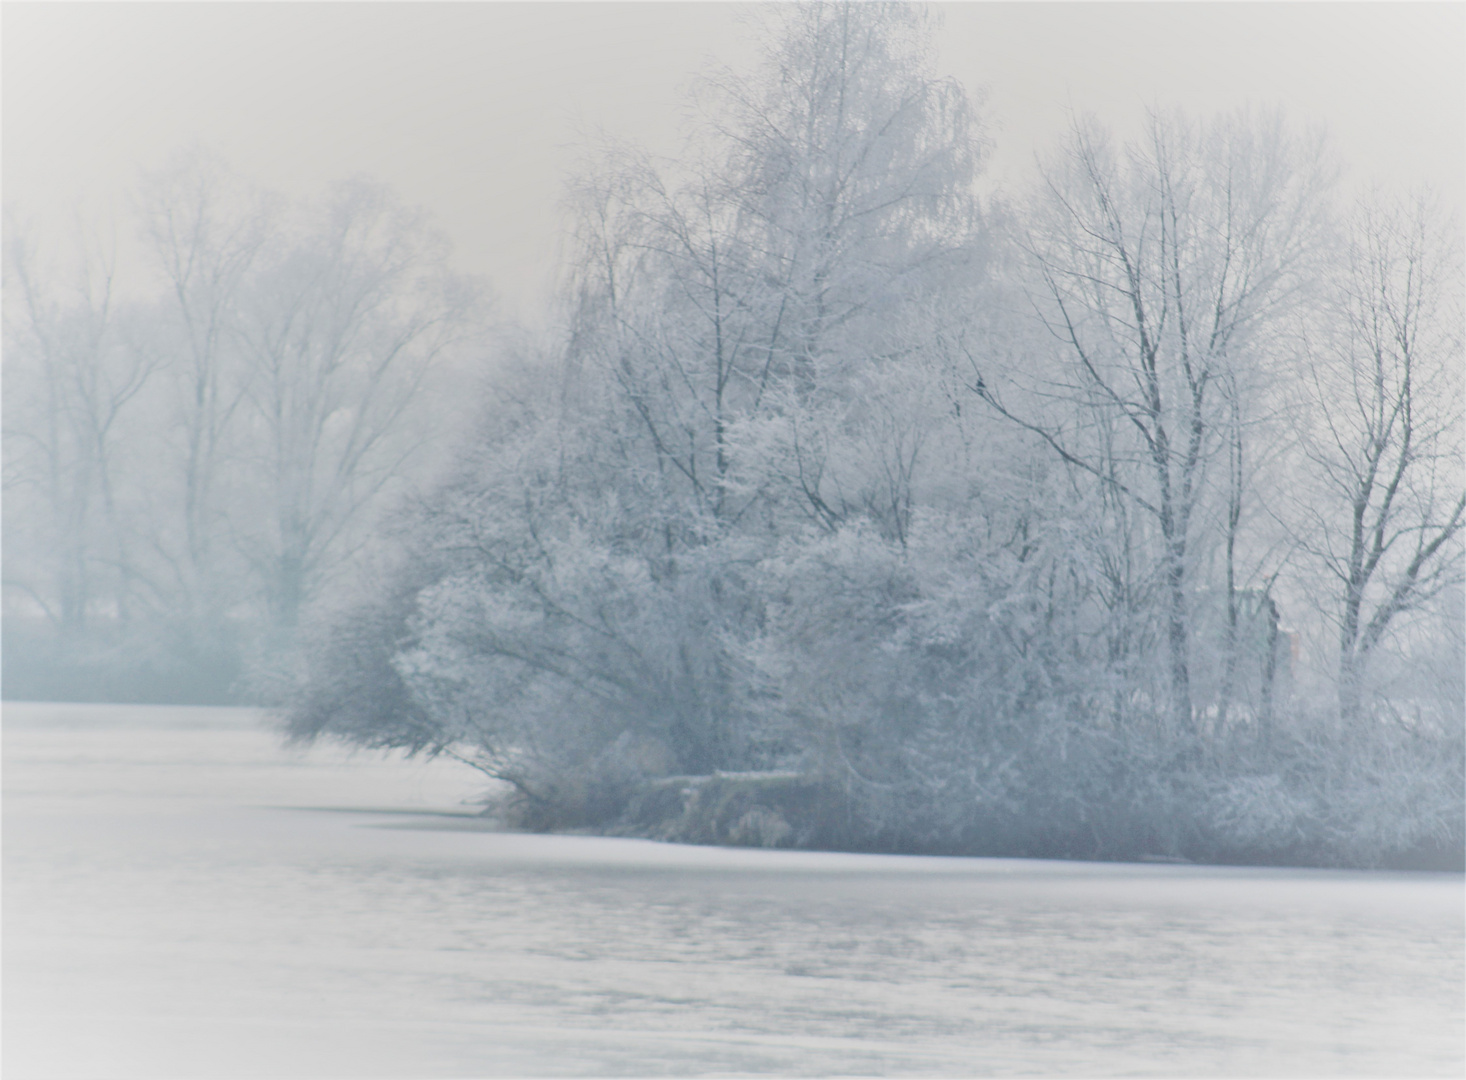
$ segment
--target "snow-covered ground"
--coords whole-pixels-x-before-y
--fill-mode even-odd
[[[893,857],[694,848],[627,840],[502,834],[464,815],[483,786],[473,771],[449,762],[424,764],[327,748],[284,750],[255,713],[242,710],[4,704],[4,1074],[6,1078],[416,1077],[556,1075],[1461,1075],[1463,1052],[1463,891],[1462,876]]]

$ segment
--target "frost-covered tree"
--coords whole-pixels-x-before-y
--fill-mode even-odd
[[[932,74],[923,16],[900,5],[800,5],[769,13],[765,64],[753,78],[723,72],[699,85],[701,113],[681,162],[656,162],[625,148],[608,153],[574,187],[578,226],[567,345],[508,406],[523,412],[511,440],[487,436],[465,452],[461,479],[445,487],[422,512],[422,530],[446,553],[441,577],[419,593],[411,643],[394,663],[444,727],[444,742],[460,737],[500,762],[489,767],[530,789],[535,763],[605,769],[608,752],[662,769],[701,772],[767,763],[775,751],[743,687],[738,644],[757,632],[763,612],[749,571],[786,534],[878,510],[897,533],[909,521],[911,452],[920,424],[894,387],[916,340],[914,306],[925,305],[968,265],[975,220],[970,184],[977,146],[969,107],[959,87]]]
[[[1117,535],[1141,546],[1119,558],[1128,567],[1136,556],[1155,569],[1165,657],[1164,688],[1171,723],[1177,731],[1190,730],[1196,714],[1191,671],[1193,593],[1198,585],[1196,552],[1203,505],[1228,478],[1224,458],[1238,453],[1238,391],[1249,383],[1248,369],[1266,362],[1266,330],[1299,296],[1319,255],[1329,175],[1317,150],[1289,133],[1278,117],[1240,115],[1199,124],[1180,116],[1152,116],[1143,140],[1119,149],[1087,121],[1076,124],[1061,154],[1048,167],[1021,239],[1032,275],[1028,293],[1037,321],[1052,345],[1029,354],[1000,384],[992,368],[973,358],[971,388],[1001,415],[1032,434],[1066,465],[1101,487],[1126,523]],[[1235,625],[1235,596],[1228,591],[1229,625]],[[1241,475],[1231,469],[1232,499]]]
[[[699,84],[700,118],[681,163],[657,162],[624,150],[599,163],[581,184],[576,339],[581,361],[614,369],[622,394],[637,412],[660,462],[677,474],[702,510],[719,518],[744,512],[764,483],[760,421],[777,416],[790,428],[799,414],[851,396],[851,380],[908,343],[890,329],[901,325],[903,305],[933,291],[934,282],[970,256],[976,214],[971,185],[978,138],[970,105],[959,87],[932,74],[924,17],[903,6],[816,4],[782,8],[767,20],[764,63],[753,77],[724,72]],[[782,466],[810,514],[828,520],[834,511],[813,479],[820,468],[802,445],[796,461]]]
[[[514,786],[522,824],[627,829],[699,841],[817,843],[1030,855],[1375,860],[1461,836],[1451,744],[1438,733],[1380,726],[1341,743],[1280,691],[1286,645],[1277,595],[1297,596],[1302,485],[1288,420],[1338,410],[1311,390],[1285,411],[1294,312],[1322,297],[1331,241],[1326,159],[1274,117],[1247,113],[1206,123],[1155,116],[1141,141],[1121,150],[1079,124],[1030,202],[982,216],[971,187],[982,144],[961,88],[934,76],[924,14],[904,5],[801,4],[766,9],[761,67],[701,81],[687,151],[671,163],[619,146],[598,156],[572,185],[573,230],[560,340],[500,358],[477,429],[459,448],[453,473],[393,521],[366,587],[320,627],[288,721],[293,734],[456,755]],[[1448,513],[1421,549],[1446,578],[1456,526]]]
[[[1462,275],[1460,228],[1422,194],[1407,202],[1376,195],[1358,204],[1348,224],[1347,250],[1334,275],[1333,301],[1308,321],[1321,325],[1306,346],[1300,390],[1307,403],[1301,412],[1303,451],[1322,492],[1304,504],[1311,512],[1300,523],[1304,547],[1323,564],[1336,587],[1337,677],[1340,712],[1347,721],[1359,717],[1369,662],[1396,624],[1461,581],[1461,531],[1466,518],[1466,484],[1463,480]]]

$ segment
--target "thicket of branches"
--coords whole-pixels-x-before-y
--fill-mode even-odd
[[[1457,854],[1462,842],[1461,235],[1423,196],[1340,205],[1326,148],[1269,113],[1198,119],[1157,113],[1128,145],[1080,119],[1024,199],[983,209],[973,195],[985,134],[966,92],[933,73],[924,16],[906,6],[815,5],[780,8],[766,24],[763,69],[705,78],[687,151],[674,163],[612,145],[572,185],[575,237],[561,344],[507,364],[452,477],[400,518],[380,549],[374,585],[327,622],[289,719],[293,734],[456,754],[513,787],[500,809],[535,827],[592,827],[702,840],[1091,857],[1172,857],[1372,864]]]
[[[933,68],[927,15],[908,5],[818,4],[768,8],[761,69],[703,78],[685,151],[670,162],[620,144],[601,148],[568,193],[574,227],[557,338],[501,354],[479,419],[443,480],[396,514],[357,563],[357,584],[326,588],[410,440],[409,392],[462,316],[429,248],[413,247],[359,190],[301,234],[235,214],[226,230],[175,192],[148,219],[169,288],[169,349],[139,350],[104,302],[49,309],[20,276],[11,331],[47,360],[18,477],[43,504],[37,595],[61,626],[96,610],[101,581],[116,619],[148,602],[204,627],[248,603],[279,628],[313,609],[305,672],[286,715],[292,735],[455,755],[509,786],[498,810],[531,827],[604,829],[702,841],[1029,855],[1417,865],[1460,859],[1463,837],[1462,230],[1423,194],[1342,199],[1326,146],[1265,111],[1201,119],[1156,112],[1128,143],[1079,118],[1023,196],[982,206],[975,194],[987,136],[971,98]],[[130,453],[152,453],[111,419],[167,386],[170,481],[152,492],[112,484]],[[71,528],[102,515],[151,514],[154,498],[169,508],[157,530]],[[250,481],[225,489],[219,456],[251,456]],[[251,582],[249,597],[211,593],[218,581]]]

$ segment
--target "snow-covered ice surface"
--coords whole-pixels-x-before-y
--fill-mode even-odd
[[[1463,1068],[1463,884],[1461,876],[846,855],[697,848],[627,840],[496,834],[461,816],[482,786],[474,772],[449,762],[423,764],[326,748],[289,751],[247,710],[4,704],[4,1074],[5,1078],[458,1077],[517,1075],[1460,1075]]]

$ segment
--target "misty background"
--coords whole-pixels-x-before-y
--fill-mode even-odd
[[[4,196],[55,244],[68,242],[79,217],[137,259],[137,239],[121,221],[139,170],[158,168],[183,147],[200,142],[263,186],[299,197],[363,172],[385,183],[453,235],[453,268],[487,277],[500,301],[500,316],[536,321],[562,247],[561,188],[597,128],[665,154],[677,149],[687,80],[714,62],[746,67],[756,53],[741,21],[751,9],[737,4],[212,4],[204,6],[15,3],[5,8]],[[944,24],[934,44],[937,69],[982,95],[992,151],[980,183],[1010,189],[1031,177],[1035,152],[1048,149],[1067,127],[1070,112],[1093,113],[1123,134],[1138,129],[1146,106],[1180,107],[1199,116],[1251,104],[1283,104],[1296,124],[1325,124],[1353,184],[1427,182],[1459,207],[1466,164],[1466,78],[1458,61],[1464,17],[1454,6],[1427,4],[973,4],[938,5]]]

